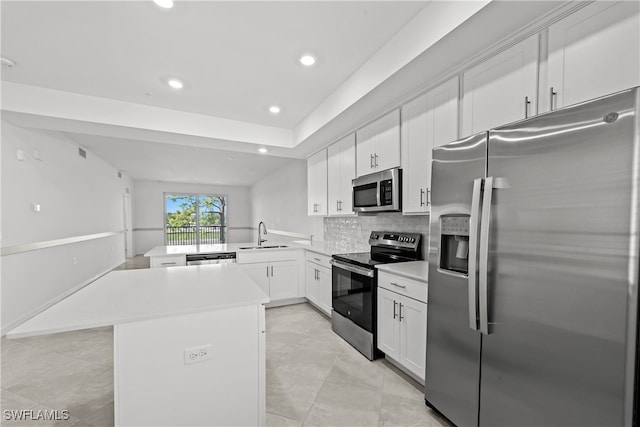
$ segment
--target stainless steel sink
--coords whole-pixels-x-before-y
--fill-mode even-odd
[[[286,248],[289,246],[285,245],[267,245],[263,246],[258,246],[242,247],[238,248],[242,250],[257,249],[267,249],[282,248]]]

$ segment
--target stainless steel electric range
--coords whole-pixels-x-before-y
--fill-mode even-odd
[[[376,337],[377,327],[376,323],[377,303],[377,270],[375,265],[420,260],[421,256],[420,234],[412,233],[373,231],[369,238],[370,252],[338,254],[332,256],[332,329],[371,361],[382,354],[377,349]]]

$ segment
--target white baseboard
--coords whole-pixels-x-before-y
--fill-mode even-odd
[[[326,312],[321,308],[309,299],[305,298],[306,302],[313,308],[318,312],[329,319],[331,319],[331,313],[328,313]]]
[[[307,302],[307,299],[303,297],[295,297],[293,298],[289,298],[272,301],[266,304],[265,305],[266,308],[270,308],[282,306],[289,305],[297,304]]]
[[[423,388],[425,384],[424,380],[421,379],[416,375],[403,366],[398,362],[394,359],[385,354],[385,358],[387,362],[388,362],[394,366],[398,369],[421,385]]]
[[[64,299],[88,285],[99,278],[105,275],[123,263],[123,261],[119,261],[107,269],[72,288],[42,305],[31,312],[12,322],[0,330],[0,336],[4,336],[13,329],[44,311],[50,307]]]

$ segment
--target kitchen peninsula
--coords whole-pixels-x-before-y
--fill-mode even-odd
[[[265,315],[264,306],[270,299],[243,270],[234,264],[213,265],[120,271],[111,272],[44,311],[7,334],[8,339],[113,325],[114,329],[114,392],[115,422],[116,426],[207,425],[264,425],[265,409],[265,352],[264,343]]]

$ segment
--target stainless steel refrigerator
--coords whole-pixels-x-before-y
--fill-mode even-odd
[[[425,402],[458,426],[494,427],[499,426],[629,426],[635,424],[637,362],[640,181],[640,89],[632,89],[541,115],[463,139],[433,150],[432,172],[432,207],[430,223],[427,342]]]

